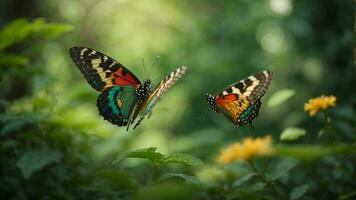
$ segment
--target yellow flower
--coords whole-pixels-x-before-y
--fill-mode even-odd
[[[309,113],[310,116],[314,116],[319,110],[323,109],[327,109],[328,107],[335,106],[336,102],[336,97],[332,95],[331,96],[327,96],[323,95],[322,96],[308,100],[308,102],[304,104],[304,110]]]
[[[219,155],[217,159],[220,163],[227,163],[238,160],[247,160],[254,156],[263,155],[269,155],[273,153],[273,151],[271,147],[272,137],[268,135],[264,137],[258,137],[254,139],[250,137],[244,138],[242,142],[242,143],[237,142],[228,146],[227,148],[221,150]]]

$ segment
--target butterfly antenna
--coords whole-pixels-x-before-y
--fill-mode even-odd
[[[153,67],[155,66],[159,59],[159,55],[158,57],[157,55],[154,61],[150,67],[148,74],[148,78],[149,77]]]
[[[144,58],[141,58],[142,66],[143,64],[144,74],[147,75],[147,72],[144,61]]]

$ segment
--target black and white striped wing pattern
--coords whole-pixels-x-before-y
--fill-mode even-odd
[[[140,81],[132,72],[117,61],[110,57],[96,50],[86,47],[73,47],[69,49],[69,53],[73,61],[84,76],[87,81],[94,89],[98,91],[102,91],[110,87],[117,85],[130,85],[135,88],[141,83]]]
[[[225,95],[233,93],[234,94],[246,96],[250,103],[254,103],[263,96],[266,92],[271,81],[273,77],[273,72],[272,72],[268,70],[264,70],[264,71],[256,73],[236,83],[229,86],[224,90],[217,94],[218,95]]]
[[[153,108],[159,100],[162,95],[173,85],[174,85],[177,80],[186,72],[187,68],[186,66],[181,66],[173,71],[168,75],[164,77],[156,87],[142,107],[141,110],[141,115],[139,119],[135,125],[134,128],[138,126],[145,116],[151,112]]]

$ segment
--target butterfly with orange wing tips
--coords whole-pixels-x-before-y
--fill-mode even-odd
[[[229,86],[225,89],[219,92],[215,95],[206,94],[205,99],[208,104],[209,108],[218,113],[221,113],[229,120],[235,125],[242,126],[248,123],[253,129],[252,122],[258,115],[261,104],[261,97],[265,94],[272,79],[273,75],[272,71],[265,70],[255,74],[248,77]]]
[[[151,113],[152,109],[160,98],[186,71],[186,67],[184,66],[179,67],[163,78],[153,91],[150,87],[151,81],[147,79],[141,82],[133,73],[121,64],[108,56],[91,48],[83,47],[73,47],[69,49],[69,53],[73,61],[82,73],[89,84],[96,90],[100,92],[97,101],[97,106],[100,114],[108,121],[115,125],[122,126],[127,126],[127,131],[132,123],[133,124],[138,115],[141,115],[134,127],[134,130],[147,115]]]

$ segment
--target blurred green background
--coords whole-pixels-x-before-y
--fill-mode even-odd
[[[0,195],[9,199],[113,199],[129,198],[148,199],[158,194],[171,199],[180,195],[196,199],[233,199],[224,192],[224,181],[220,167],[215,166],[215,158],[222,146],[247,136],[272,135],[276,144],[307,144],[326,145],[328,140],[321,130],[323,123],[323,114],[312,118],[303,111],[304,103],[310,98],[322,95],[336,95],[337,105],[330,114],[338,143],[354,143],[356,126],[356,75],[352,51],[354,44],[353,20],[354,5],[352,0],[259,0],[255,1],[171,0],[60,0],[5,0],[0,2],[0,127],[0,160],[1,168]],[[142,79],[150,77],[156,85],[163,76],[180,65],[188,65],[188,72],[157,104],[150,119],[146,119],[136,130],[126,132],[125,128],[119,128],[102,119],[96,108],[97,92],[91,88],[69,57],[68,49],[73,46],[87,46],[103,52],[119,61]],[[273,160],[272,165],[291,164],[294,171],[280,180],[282,191],[287,195],[298,184],[309,184],[305,199],[345,199],[355,197],[355,154],[340,156],[332,156],[305,163],[297,161]],[[239,80],[264,69],[274,71],[274,78],[269,90],[262,100],[260,115],[254,122],[255,130],[248,127],[235,127],[223,117],[209,110],[204,100],[205,93],[214,93]],[[197,184],[197,188],[190,186],[187,180],[172,180],[161,185],[150,184],[152,166],[144,160],[128,159],[116,165],[111,164],[120,153],[129,150],[156,146],[161,153],[185,152],[204,161],[206,167],[194,167],[171,165],[160,168],[160,172],[173,171],[188,174],[210,184]],[[284,142],[279,140],[280,132],[289,127],[301,127],[308,133],[296,141]],[[264,187],[254,190],[246,186],[246,190],[237,192],[237,199],[257,199],[256,194],[270,194]],[[159,62],[150,70],[156,56],[160,57]],[[141,62],[142,57],[145,62],[147,74]]]

